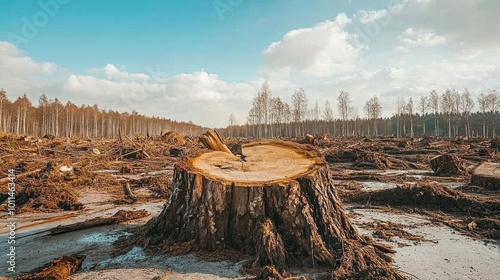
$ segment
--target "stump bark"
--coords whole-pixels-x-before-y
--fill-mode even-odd
[[[234,155],[226,152],[216,151],[204,153],[193,159],[186,159],[176,165],[173,179],[174,183],[172,195],[159,216],[149,221],[146,227],[146,247],[161,244],[165,240],[173,240],[179,242],[193,241],[198,248],[211,251],[229,247],[255,256],[254,266],[274,266],[280,270],[292,265],[323,266],[337,269],[345,259],[345,267],[340,276],[356,270],[356,260],[350,257],[355,249],[353,245],[366,246],[371,253],[366,259],[374,258],[368,263],[391,270],[384,259],[378,255],[384,253],[360,235],[351,224],[333,184],[326,164],[317,151],[306,151],[300,145],[284,142],[268,141],[246,144],[241,147],[246,156],[246,163]]]

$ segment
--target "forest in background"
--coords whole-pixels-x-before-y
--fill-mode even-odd
[[[381,117],[383,108],[377,95],[367,100],[361,108],[354,106],[362,102],[352,100],[349,92],[341,91],[336,98],[336,119],[334,115],[334,106],[327,100],[321,109],[317,101],[310,109],[307,96],[304,89],[300,88],[295,91],[290,104],[277,96],[272,96],[266,81],[255,95],[245,124],[236,126],[236,119],[232,113],[229,118],[228,126],[224,133],[233,137],[254,137],[258,138],[277,137],[301,137],[307,134],[313,134],[326,133],[333,136],[371,136],[383,135],[406,136],[425,135],[443,137],[496,137],[500,128],[498,123],[500,103],[500,95],[497,90],[488,90],[474,96],[466,89],[460,92],[455,89],[448,89],[440,94],[434,90],[416,100],[400,97],[396,99],[396,114],[387,118]]]
[[[152,135],[159,135],[174,129],[184,135],[198,135],[206,130],[202,127],[194,124],[156,117],[149,117],[141,115],[136,112],[120,112],[102,109],[95,105],[76,105],[69,101],[64,105],[56,98],[52,100],[43,95],[38,99],[38,106],[34,106],[25,94],[12,102],[6,97],[6,92],[2,89],[0,93],[0,131],[16,134],[44,136],[45,135],[52,135],[56,137],[68,137],[75,136],[93,138],[114,138],[118,135],[118,131],[121,127],[123,133],[127,135],[135,134]]]
[[[381,117],[383,110],[378,97],[374,96],[367,100],[360,112],[349,92],[341,91],[336,98],[335,107],[327,100],[321,109],[317,100],[311,108],[304,89],[300,88],[295,91],[289,104],[278,96],[272,96],[266,81],[255,95],[245,124],[237,126],[235,116],[231,114],[226,128],[219,128],[222,133],[230,137],[248,137],[261,138],[284,137],[301,137],[307,134],[315,134],[326,133],[333,136],[373,136],[382,135],[407,136],[424,135],[444,137],[496,137],[500,127],[499,119],[500,95],[497,90],[486,91],[474,97],[466,88],[461,92],[454,89],[448,89],[441,94],[434,90],[416,100],[400,97],[396,99],[396,114],[387,118]],[[124,134],[160,135],[173,129],[184,135],[199,135],[207,129],[192,123],[181,122],[164,118],[143,116],[135,112],[119,112],[100,108],[96,105],[76,105],[69,101],[64,105],[56,98],[52,100],[43,95],[39,98],[37,107],[24,95],[19,97],[13,102],[8,99],[4,90],[0,90],[0,130],[7,133],[44,136],[48,134],[58,137],[68,137],[75,136],[95,138],[115,138],[120,128]]]

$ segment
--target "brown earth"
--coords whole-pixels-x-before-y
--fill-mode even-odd
[[[0,135],[0,160],[4,167],[0,171],[0,179],[5,186],[9,169],[15,169],[17,195],[16,200],[17,212],[25,221],[22,230],[52,227],[77,221],[87,213],[94,215],[104,215],[104,209],[122,208],[132,210],[139,206],[166,201],[170,196],[174,164],[184,156],[193,156],[206,149],[194,138],[181,136],[173,132],[167,135],[147,137],[141,136],[124,136],[120,139],[44,138],[15,135]],[[421,213],[434,223],[448,225],[470,236],[500,240],[500,191],[488,190],[471,184],[468,174],[475,166],[487,161],[495,163],[500,162],[500,156],[496,148],[490,148],[490,139],[463,139],[439,140],[428,137],[400,139],[393,137],[350,138],[332,137],[324,137],[316,140],[313,145],[302,145],[307,149],[321,153],[329,163],[332,179],[345,202],[351,202],[387,212]],[[224,156],[212,158],[212,166],[231,169],[233,173],[227,181],[237,181],[246,167],[255,174],[249,177],[265,176],[261,180],[272,180],[281,174],[273,174],[271,166],[262,170],[251,170],[252,162],[260,160],[249,158],[247,163]],[[375,233],[374,237],[381,240],[405,239],[413,242],[424,241],[425,237],[409,233],[409,228],[374,220],[364,225],[366,229]],[[460,160],[460,167],[467,172],[435,175],[431,167],[431,159],[443,154],[452,155]],[[262,155],[274,159],[273,164],[288,167],[291,177],[301,174],[301,168],[311,163],[305,154],[301,161],[288,161],[287,156],[272,147]],[[220,261],[233,258],[231,254],[210,254],[199,251],[198,258]],[[138,200],[131,204],[122,190],[127,181]],[[384,186],[399,185],[388,189],[374,190],[367,189],[363,183],[378,182]],[[2,186],[0,197],[0,210],[5,211],[8,197]],[[228,146],[249,143],[253,139],[227,139]],[[382,275],[380,271],[359,271],[358,278],[369,277],[371,273]],[[192,248],[187,247],[177,250],[183,254],[192,252]],[[291,269],[295,275],[306,275],[298,269]],[[176,251],[171,246],[164,251]],[[299,141],[303,139],[284,139]],[[249,149],[253,144],[246,144]]]

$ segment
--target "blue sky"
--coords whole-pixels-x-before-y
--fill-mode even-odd
[[[390,115],[394,110],[395,98],[401,97],[417,99],[432,89],[443,90],[447,87],[468,88],[478,92],[499,86],[500,45],[499,22],[500,2],[484,0],[387,0],[383,1],[341,0],[276,0],[272,1],[238,0],[139,1],[65,0],[17,1],[0,0],[0,86],[13,98],[25,92],[34,99],[44,93],[53,98],[96,104],[102,107],[120,110],[136,110],[141,113],[188,121],[210,126],[226,126],[228,115],[234,113],[239,124],[244,123],[253,96],[264,80],[268,80],[272,93],[288,100],[296,87],[304,87],[312,105],[316,99],[320,104],[327,100],[335,106],[335,100],[340,90],[350,91],[362,116],[362,103],[377,94],[383,102],[384,115]],[[29,24],[35,25],[35,31],[26,29]],[[230,9],[222,13],[215,6]],[[188,108],[179,108],[188,102]]]
[[[346,1],[323,1],[289,0],[265,1],[241,0],[239,4],[224,12],[216,10],[217,2],[209,0],[166,1],[162,0],[151,1],[133,1],[71,0],[68,4],[60,5],[59,11],[39,32],[32,40],[18,45],[33,59],[53,62],[62,67],[81,73],[91,68],[109,63],[126,66],[129,71],[140,72],[157,67],[167,74],[173,75],[179,73],[198,71],[202,69],[213,72],[230,81],[243,81],[257,75],[259,68],[261,51],[288,31],[309,26],[328,19],[333,19],[338,13],[346,11],[354,12],[357,6]],[[30,19],[45,6],[54,7],[50,5],[41,5],[34,1],[0,1],[0,11],[4,11],[0,19],[0,39],[7,40],[10,32],[21,34],[23,26],[22,17]],[[226,0],[219,3],[230,5]],[[46,0],[41,3],[55,3]]]

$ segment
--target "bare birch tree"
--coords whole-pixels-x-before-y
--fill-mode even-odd
[[[461,106],[460,110],[462,114],[463,118],[464,128],[464,136],[469,139],[472,135],[471,136],[471,131],[470,116],[475,105],[474,101],[468,89],[464,89],[464,90],[461,95]]]
[[[439,106],[440,102],[440,98],[438,92],[434,90],[431,90],[429,100],[429,104],[428,102],[429,107],[434,114],[434,134],[435,136],[439,136],[439,130],[440,132],[439,123],[439,118],[440,108]]]
[[[305,120],[308,111],[307,109],[307,105],[308,101],[304,89],[300,88],[296,90],[292,98],[292,110],[293,120],[295,124],[295,136],[298,136],[303,134],[304,133],[304,129],[302,121]]]
[[[422,96],[420,99],[420,101],[418,107],[419,112],[420,110],[422,121],[422,128],[423,132],[422,133],[424,136],[426,133],[426,113],[428,105],[427,102],[427,96]]]
[[[367,114],[367,118],[372,122],[373,126],[373,135],[377,136],[378,135],[378,131],[377,120],[379,119],[382,112],[382,108],[380,104],[379,100],[377,96],[373,97],[367,101],[364,107],[365,111]],[[368,127],[368,135],[369,133],[369,125]]]
[[[487,127],[486,123],[487,119],[488,103],[488,95],[481,93],[478,97],[478,103],[480,111],[482,114],[482,118],[481,116],[482,122],[482,137],[487,137]]]
[[[348,134],[347,121],[349,116],[349,112],[351,107],[351,100],[349,92],[341,91],[337,99],[338,101],[338,109],[342,123],[342,135],[344,136]]]

